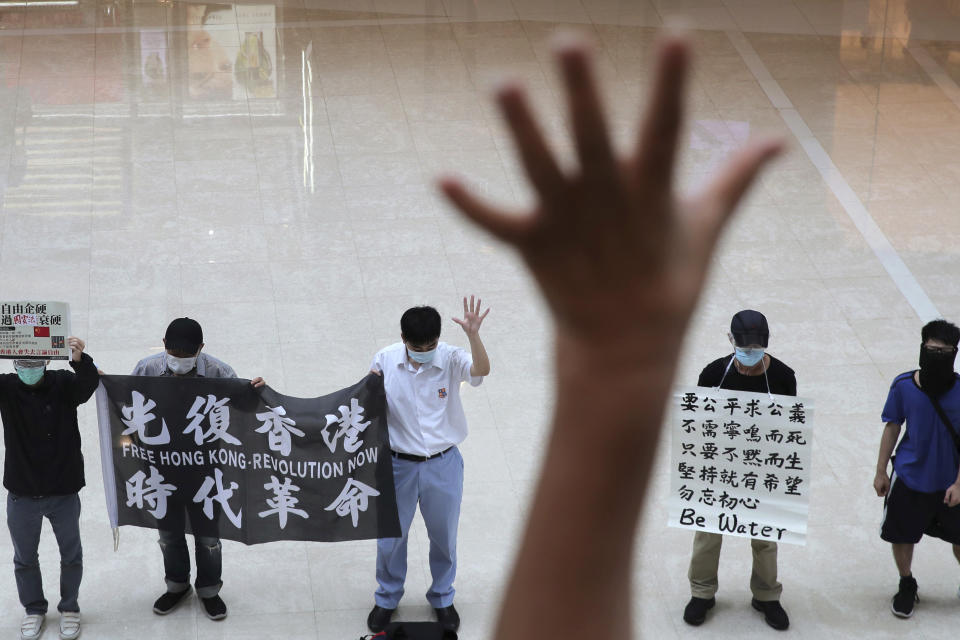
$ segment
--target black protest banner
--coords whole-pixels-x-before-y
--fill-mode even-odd
[[[337,541],[400,536],[386,421],[386,404],[382,378],[372,374],[351,387],[318,398],[306,399],[281,395],[268,387],[255,391],[246,379],[104,376],[97,397],[105,491],[112,526],[129,525],[218,537],[253,544],[280,540]]]

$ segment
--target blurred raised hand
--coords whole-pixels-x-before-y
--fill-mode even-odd
[[[524,640],[543,634],[545,621],[551,621],[550,636],[557,639],[624,638],[632,635],[631,610],[632,553],[652,462],[684,332],[703,286],[713,250],[727,220],[764,163],[781,149],[781,141],[757,141],[733,156],[702,191],[685,197],[674,190],[674,169],[683,120],[683,94],[691,51],[683,38],[673,36],[662,40],[646,113],[640,123],[638,141],[626,156],[614,152],[586,46],[573,40],[558,47],[557,57],[564,79],[578,164],[577,170],[564,170],[548,147],[522,86],[506,85],[496,95],[538,200],[532,211],[509,211],[483,202],[454,177],[442,178],[441,187],[452,202],[469,218],[520,252],[544,294],[556,322],[557,398],[548,448],[522,543],[502,606],[495,637],[499,640]]]

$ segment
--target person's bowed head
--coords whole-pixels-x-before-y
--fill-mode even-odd
[[[188,376],[194,374],[197,369],[197,363],[204,345],[203,331],[200,323],[190,317],[176,318],[168,325],[163,341],[166,355],[165,364],[168,371],[175,376]],[[258,376],[251,380],[251,385],[257,388],[265,386],[264,378]]]

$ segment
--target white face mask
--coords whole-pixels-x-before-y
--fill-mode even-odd
[[[166,357],[166,367],[175,375],[185,375],[195,368],[197,360],[197,356],[185,358],[180,358],[167,354]]]
[[[763,347],[739,347],[735,347],[735,357],[741,364],[747,367],[752,367],[758,364],[763,358],[765,351]]]
[[[437,349],[435,348],[431,350],[422,352],[413,351],[408,348],[407,353],[411,360],[420,364],[429,364],[433,359],[436,353]]]

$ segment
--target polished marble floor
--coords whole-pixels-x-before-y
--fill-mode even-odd
[[[507,76],[524,79],[557,149],[570,154],[550,43],[557,30],[574,29],[594,42],[617,139],[627,144],[645,91],[657,27],[679,21],[694,31],[699,55],[682,163],[682,183],[694,189],[727,154],[750,136],[774,132],[788,138],[792,150],[756,186],[724,241],[685,349],[678,383],[692,383],[702,365],[725,352],[728,318],[744,306],[764,310],[772,326],[771,351],[796,369],[801,394],[815,399],[818,411],[808,545],[781,547],[780,568],[792,635],[807,638],[942,638],[955,630],[960,572],[944,543],[924,542],[915,559],[922,601],[913,620],[895,620],[888,609],[897,578],[889,551],[877,535],[882,506],[871,490],[883,399],[892,376],[915,365],[922,322],[937,315],[960,321],[960,3],[956,0],[284,0],[214,4],[167,0],[1,0],[0,10],[0,299],[62,299],[72,304],[74,329],[105,371],[126,374],[140,357],[157,351],[168,320],[185,314],[202,321],[209,353],[291,395],[317,395],[359,379],[377,348],[397,339],[399,313],[414,303],[431,303],[449,319],[464,294],[479,293],[493,309],[483,329],[494,371],[481,388],[464,393],[472,432],[462,448],[467,465],[457,588],[465,640],[487,639],[536,476],[552,394],[549,326],[543,306],[516,256],[460,219],[439,197],[432,181],[441,170],[459,171],[492,200],[519,203],[530,200],[507,134],[488,98],[490,85]],[[164,619],[149,610],[164,584],[154,535],[126,528],[115,553],[105,515],[94,408],[81,409],[89,485],[83,492],[86,574],[81,596],[88,638],[353,640],[362,634],[375,583],[373,543],[226,545],[223,595],[232,612],[222,624],[205,620],[195,603]],[[707,626],[694,630],[681,621],[691,534],[666,527],[667,457],[661,454],[635,569],[637,637],[765,637],[771,632],[749,605],[749,544],[730,538],[722,559],[720,600]],[[418,524],[412,537],[409,584],[399,617],[427,618],[427,536]],[[0,576],[0,636],[15,637],[20,615],[10,564]],[[41,549],[48,589],[57,585],[56,551],[48,529]],[[446,320],[445,339],[465,345],[459,327]],[[0,535],[0,559],[12,557],[10,542]]]

